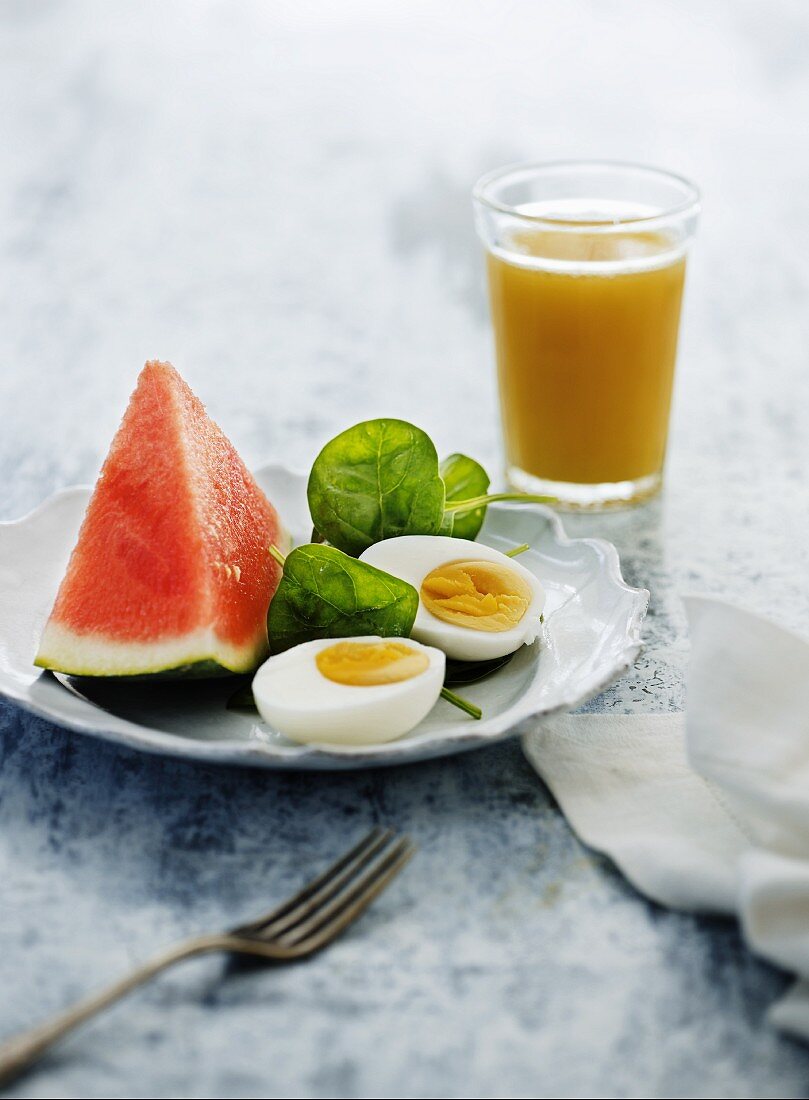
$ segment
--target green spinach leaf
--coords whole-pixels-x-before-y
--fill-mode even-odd
[[[484,468],[475,460],[465,455],[455,453],[443,460],[440,466],[440,473],[445,485],[445,493],[446,503],[461,501],[484,496],[489,488],[490,480]],[[484,505],[464,514],[456,514],[445,510],[441,534],[449,534],[455,537],[473,540],[477,537],[485,518],[486,508]],[[442,529],[448,526],[448,530]]]
[[[326,444],[313,464],[307,490],[310,509],[315,528],[334,546],[356,557],[375,542],[405,534],[436,534],[440,528],[444,511],[444,484],[439,474],[437,453],[428,435],[413,425],[396,419],[379,419],[360,423],[342,433]]]
[[[449,685],[456,685],[473,683],[483,679],[509,663],[515,655],[516,651],[504,656],[492,659],[476,661],[463,661],[447,658],[444,684]]]
[[[484,469],[472,458],[457,454],[449,456],[439,469],[435,446],[420,428],[401,420],[381,419],[362,422],[338,435],[323,448],[312,467],[308,485],[308,501],[316,533],[343,552],[357,556],[375,542],[403,535],[446,535],[474,539],[481,528],[488,504],[498,501],[554,503],[554,498],[513,492],[487,494],[489,480]]]
[[[231,694],[227,701],[226,706],[228,710],[252,712],[257,711],[250,681],[244,684]]]
[[[293,549],[285,560],[282,578],[270,605],[268,623],[271,653],[278,653],[304,642],[322,638],[341,638],[355,636],[409,637],[418,608],[419,595],[411,585],[376,568],[348,556],[333,546],[310,544]]]

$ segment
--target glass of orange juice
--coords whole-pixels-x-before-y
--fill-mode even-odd
[[[661,170],[628,164],[583,161],[514,165],[486,174],[473,189],[477,227],[486,249],[508,479],[516,489],[555,496],[563,507],[602,508],[639,502],[659,491],[662,481],[687,251],[696,229],[699,210],[699,190],[683,178]]]

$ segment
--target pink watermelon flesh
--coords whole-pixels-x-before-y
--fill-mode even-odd
[[[266,612],[282,573],[267,550],[272,543],[283,547],[285,538],[276,513],[233,447],[171,364],[154,361],[145,364],[96,485],[36,657],[38,666],[76,675],[107,676],[233,672],[253,670],[267,655]]]

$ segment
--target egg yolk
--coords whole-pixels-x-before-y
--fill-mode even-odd
[[[459,626],[486,632],[504,632],[516,626],[525,615],[532,600],[532,590],[523,578],[513,570],[501,564],[487,561],[460,561],[442,565],[430,572],[422,581],[420,594],[423,606],[438,619]]]
[[[425,653],[397,641],[367,642],[343,641],[322,650],[315,657],[317,667],[322,675],[333,682],[351,686],[374,686],[399,682],[411,679],[426,671],[429,665],[429,659]]]

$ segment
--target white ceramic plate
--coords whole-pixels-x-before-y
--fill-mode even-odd
[[[405,738],[380,746],[348,748],[294,745],[262,723],[258,717],[225,708],[234,685],[229,679],[172,684],[81,681],[39,672],[31,662],[77,534],[91,490],[78,487],[60,491],[23,519],[0,526],[0,692],[30,710],[66,728],[145,751],[210,762],[287,769],[337,769],[418,761],[479,747],[520,731],[528,720],[555,710],[573,708],[601,690],[629,666],[640,650],[640,628],[648,603],[648,593],[624,583],[615,547],[599,539],[568,539],[556,514],[538,505],[491,505],[480,540],[503,551],[521,542],[531,545],[519,560],[540,578],[547,591],[545,640],[520,651],[510,663],[483,681],[457,689],[484,709],[484,718],[476,722],[441,700],[421,725]],[[307,540],[310,528],[303,476],[279,467],[264,467],[256,476],[298,542]]]

